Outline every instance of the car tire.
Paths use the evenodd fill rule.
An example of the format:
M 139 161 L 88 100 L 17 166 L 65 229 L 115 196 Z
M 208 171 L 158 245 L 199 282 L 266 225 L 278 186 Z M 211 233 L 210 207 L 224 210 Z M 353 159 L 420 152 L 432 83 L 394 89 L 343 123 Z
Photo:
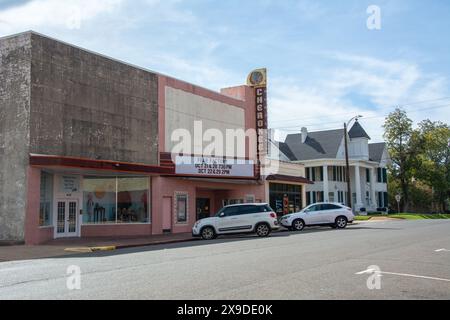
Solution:
M 255 233 L 260 237 L 266 237 L 270 235 L 271 231 L 271 230 L 270 226 L 266 223 L 259 223 L 255 228 Z
M 217 236 L 215 231 L 214 228 L 210 227 L 204 227 L 201 231 L 201 236 L 203 240 L 212 240 L 216 238 L 216 236 Z
M 297 219 L 292 222 L 292 230 L 297 231 L 302 231 L 304 229 L 305 225 L 304 221 L 301 219 Z
M 335 221 L 335 225 L 337 229 L 343 229 L 347 227 L 348 222 L 347 218 L 343 216 L 338 216 Z

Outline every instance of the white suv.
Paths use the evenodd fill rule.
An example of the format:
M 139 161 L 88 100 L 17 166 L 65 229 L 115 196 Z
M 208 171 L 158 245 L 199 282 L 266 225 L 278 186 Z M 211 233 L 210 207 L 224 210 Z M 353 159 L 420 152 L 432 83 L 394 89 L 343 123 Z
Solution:
M 303 230 L 305 226 L 309 226 L 328 225 L 334 228 L 344 229 L 348 223 L 352 223 L 354 220 L 354 216 L 352 209 L 341 204 L 335 203 L 316 203 L 310 205 L 299 212 L 283 216 L 280 221 L 281 225 L 291 230 L 299 231 Z
M 196 222 L 192 230 L 192 235 L 195 237 L 201 237 L 205 240 L 210 240 L 215 238 L 219 235 L 225 234 L 246 233 L 255 233 L 261 237 L 265 237 L 269 235 L 271 231 L 279 228 L 279 224 L 275 213 L 268 204 L 256 203 L 252 204 L 244 204 L 232 205 L 224 207 L 213 217 L 202 219 Z

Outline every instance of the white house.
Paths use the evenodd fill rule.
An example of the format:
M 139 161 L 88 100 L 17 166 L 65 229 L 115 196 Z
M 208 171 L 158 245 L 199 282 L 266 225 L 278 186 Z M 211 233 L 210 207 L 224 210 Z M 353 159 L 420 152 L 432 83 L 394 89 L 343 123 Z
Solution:
M 280 149 L 292 162 L 305 164 L 306 178 L 314 182 L 314 185 L 306 185 L 306 203 L 325 202 L 336 202 L 347 204 L 347 194 L 344 129 L 313 132 L 308 132 L 306 128 L 302 128 L 301 133 L 288 135 L 284 143 L 280 143 Z M 357 120 L 348 133 L 349 141 L 350 176 L 353 208 L 358 212 L 371 211 L 377 211 L 388 207 L 387 178 L 386 167 L 390 161 L 385 143 L 379 143 L 369 144 L 370 137 Z

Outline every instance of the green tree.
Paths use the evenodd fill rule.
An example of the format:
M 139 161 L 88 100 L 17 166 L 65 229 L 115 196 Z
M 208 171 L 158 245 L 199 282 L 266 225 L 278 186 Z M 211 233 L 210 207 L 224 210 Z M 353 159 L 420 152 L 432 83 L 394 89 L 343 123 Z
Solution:
M 412 129 L 412 121 L 407 115 L 405 111 L 397 107 L 385 120 L 384 127 L 385 132 L 384 135 L 392 162 L 390 168 L 390 174 L 398 183 L 402 196 L 401 208 L 403 212 L 407 212 L 410 201 L 410 189 L 415 172 L 419 166 L 420 160 L 418 156 L 422 151 L 423 144 L 419 130 Z
M 446 202 L 450 195 L 450 150 L 449 146 L 450 142 L 450 126 L 439 121 L 433 122 L 429 120 L 424 120 L 419 125 L 420 134 L 424 143 L 422 152 L 420 155 L 420 166 L 416 173 L 416 177 L 432 188 L 433 192 L 433 200 L 436 204 L 432 210 L 443 212 L 446 208 Z

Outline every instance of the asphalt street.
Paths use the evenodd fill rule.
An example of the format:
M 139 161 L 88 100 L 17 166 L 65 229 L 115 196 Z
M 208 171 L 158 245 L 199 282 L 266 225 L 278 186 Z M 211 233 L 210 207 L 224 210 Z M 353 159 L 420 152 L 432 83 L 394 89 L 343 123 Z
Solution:
M 196 241 L 186 243 L 146 247 L 57 258 L 6 262 L 0 263 L 0 299 L 212 299 L 422 299 L 450 299 L 450 220 L 422 220 L 421 221 L 367 222 L 351 226 L 344 230 L 334 230 L 330 228 L 313 228 L 300 233 L 281 232 L 263 239 L 252 236 L 238 236 L 224 237 L 210 242 Z M 80 282 L 66 273 L 70 265 L 81 271 Z M 68 290 L 67 282 L 71 288 L 80 283 L 80 290 Z M 380 269 L 380 274 L 373 274 L 374 266 Z M 378 280 L 381 286 L 378 290 L 375 285 Z M 371 271 L 364 273 L 371 266 Z

